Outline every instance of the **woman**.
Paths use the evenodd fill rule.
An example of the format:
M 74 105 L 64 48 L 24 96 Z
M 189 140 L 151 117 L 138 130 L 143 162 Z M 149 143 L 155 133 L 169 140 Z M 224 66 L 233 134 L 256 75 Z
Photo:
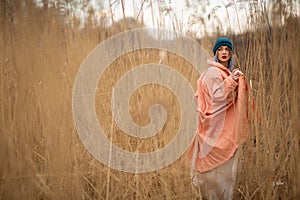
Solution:
M 233 56 L 234 48 L 230 39 L 226 38 L 218 38 L 213 48 L 214 60 L 208 60 L 209 67 L 203 72 L 198 81 L 198 88 L 195 96 L 197 104 L 198 118 L 198 126 L 197 131 L 190 147 L 189 154 L 191 161 L 191 172 L 192 180 L 195 186 L 200 186 L 203 190 L 209 199 L 232 199 L 238 160 L 238 149 L 240 144 L 244 141 L 247 131 L 247 110 L 248 106 L 245 101 L 248 93 L 248 85 L 242 72 L 238 69 L 233 70 Z

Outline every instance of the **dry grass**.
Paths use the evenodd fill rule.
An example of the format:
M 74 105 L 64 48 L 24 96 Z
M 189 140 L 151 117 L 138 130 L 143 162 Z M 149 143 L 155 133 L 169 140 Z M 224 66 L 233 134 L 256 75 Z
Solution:
M 190 182 L 188 167 L 181 159 L 166 168 L 152 173 L 142 174 L 130 174 L 111 169 L 100 163 L 90 155 L 81 142 L 76 131 L 72 114 L 72 89 L 76 73 L 87 54 L 101 41 L 122 29 L 116 28 L 109 30 L 103 28 L 86 28 L 79 31 L 76 27 L 78 23 L 75 19 L 73 28 L 64 24 L 57 15 L 55 10 L 49 9 L 42 12 L 31 5 L 21 8 L 21 4 L 0 3 L 1 8 L 0 31 L 0 65 L 1 103 L 0 178 L 0 199 L 198 199 L 201 195 L 194 191 Z M 299 87 L 300 23 L 299 18 L 288 18 L 284 16 L 287 22 L 284 26 L 267 29 L 261 26 L 255 27 L 255 32 L 233 37 L 236 44 L 240 67 L 253 82 L 253 88 L 259 119 L 255 120 L 251 127 L 251 135 L 243 147 L 242 156 L 242 172 L 235 196 L 236 199 L 296 199 L 300 198 L 299 189 L 299 140 Z M 151 85 L 140 88 L 131 98 L 132 117 L 141 125 L 147 123 L 149 119 L 144 117 L 148 107 L 154 102 L 164 104 L 169 114 L 164 130 L 148 140 L 138 140 L 123 133 L 111 123 L 110 99 L 111 87 L 121 75 L 136 65 L 160 60 L 156 50 L 131 52 L 115 61 L 105 73 L 99 84 L 104 85 L 96 98 L 97 116 L 102 118 L 100 122 L 114 143 L 127 150 L 145 152 L 160 148 L 170 141 L 174 135 L 168 134 L 178 127 L 178 114 L 179 106 L 173 94 L 165 88 Z M 173 67 L 185 75 L 195 88 L 198 75 L 187 62 L 175 55 L 169 53 L 164 63 Z M 257 16 L 255 24 L 265 24 L 263 16 Z M 144 97 L 148 92 L 153 92 L 150 99 Z M 272 185 L 273 182 L 283 182 L 283 185 Z

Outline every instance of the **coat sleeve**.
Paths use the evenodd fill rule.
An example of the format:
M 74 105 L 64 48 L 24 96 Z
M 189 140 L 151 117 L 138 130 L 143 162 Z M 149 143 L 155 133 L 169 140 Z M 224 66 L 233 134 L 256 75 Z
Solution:
M 232 79 L 231 75 L 223 78 L 217 68 L 211 67 L 199 78 L 198 82 L 198 86 L 196 94 L 197 104 L 197 111 L 205 115 L 210 115 L 222 110 L 232 103 L 235 97 L 234 93 L 238 83 Z

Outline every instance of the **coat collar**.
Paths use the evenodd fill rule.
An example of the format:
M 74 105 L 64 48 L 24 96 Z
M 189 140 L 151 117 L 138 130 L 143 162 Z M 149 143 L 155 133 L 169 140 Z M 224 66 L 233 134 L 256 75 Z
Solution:
M 220 69 L 228 74 L 231 74 L 231 71 L 218 62 L 211 60 L 207 60 L 208 65 L 216 67 Z

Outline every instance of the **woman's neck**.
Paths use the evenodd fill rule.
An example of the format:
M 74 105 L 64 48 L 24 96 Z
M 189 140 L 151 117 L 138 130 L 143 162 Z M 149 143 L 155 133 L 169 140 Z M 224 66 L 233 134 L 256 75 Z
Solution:
M 229 65 L 229 61 L 224 62 L 220 61 L 219 60 L 220 64 L 221 64 L 228 69 Z

